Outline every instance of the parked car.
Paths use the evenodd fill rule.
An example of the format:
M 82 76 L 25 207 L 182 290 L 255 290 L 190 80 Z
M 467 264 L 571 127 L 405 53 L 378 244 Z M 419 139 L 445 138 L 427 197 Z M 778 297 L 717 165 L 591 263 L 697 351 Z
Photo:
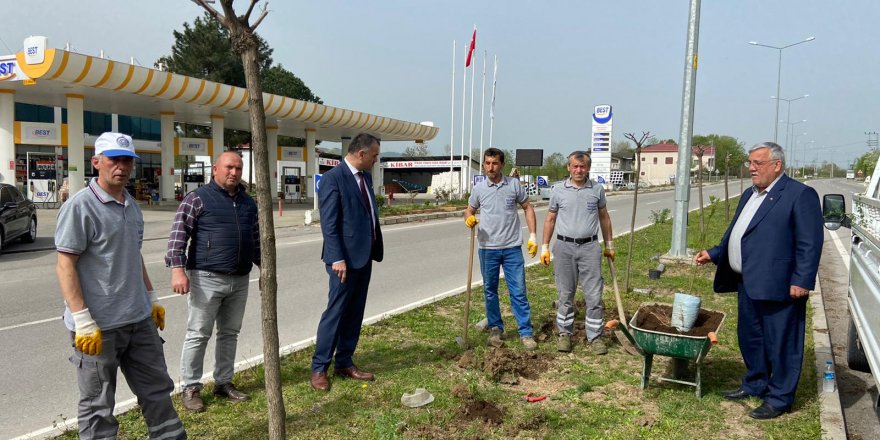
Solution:
M 8 184 L 0 184 L 0 253 L 13 240 L 17 238 L 26 243 L 31 243 L 36 240 L 37 220 L 36 207 L 31 201 L 24 197 L 16 187 Z

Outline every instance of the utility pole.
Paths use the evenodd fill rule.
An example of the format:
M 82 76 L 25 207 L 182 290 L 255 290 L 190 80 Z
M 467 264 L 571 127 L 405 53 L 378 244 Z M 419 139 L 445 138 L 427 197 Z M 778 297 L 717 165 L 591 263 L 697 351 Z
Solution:
M 692 152 L 691 147 L 694 111 L 696 73 L 698 65 L 698 48 L 699 32 L 700 0 L 690 0 L 685 62 L 684 82 L 683 86 L 680 137 L 678 153 L 678 163 L 675 181 L 675 203 L 673 215 L 673 225 L 671 246 L 668 256 L 671 260 L 680 261 L 688 259 L 687 246 L 687 222 L 690 187 L 689 176 Z

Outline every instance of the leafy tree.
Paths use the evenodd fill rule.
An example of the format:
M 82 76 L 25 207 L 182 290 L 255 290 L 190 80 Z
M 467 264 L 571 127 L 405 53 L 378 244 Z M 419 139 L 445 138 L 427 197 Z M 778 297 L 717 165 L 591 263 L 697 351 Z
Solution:
M 536 171 L 538 175 L 546 175 L 551 182 L 563 179 L 568 176 L 567 163 L 567 157 L 561 153 L 555 152 L 544 158 L 544 165 Z
M 229 36 L 229 30 L 207 11 L 204 16 L 196 18 L 192 24 L 184 22 L 182 31 L 174 31 L 175 42 L 171 49 L 171 54 L 162 57 L 154 64 L 158 68 L 161 64 L 167 71 L 239 87 L 246 87 L 245 72 L 239 56 L 233 49 Z M 300 78 L 280 65 L 273 65 L 272 55 L 273 51 L 266 41 L 255 34 L 257 49 L 256 60 L 263 92 L 318 103 L 324 102 L 310 90 Z M 251 134 L 246 131 L 227 129 L 223 131 L 225 144 L 230 148 L 251 142 Z M 188 124 L 178 124 L 178 132 L 181 136 L 202 138 L 210 136 L 210 127 Z M 304 146 L 304 139 L 279 135 L 278 144 L 290 146 Z
M 402 154 L 405 157 L 424 157 L 428 156 L 428 149 L 427 144 L 423 143 L 416 143 L 407 147 Z
M 162 65 L 171 72 L 245 88 L 245 72 L 239 57 L 233 50 L 228 29 L 207 11 L 202 17 L 196 18 L 192 24 L 184 23 L 182 32 L 174 30 L 175 43 L 172 47 L 171 55 L 162 56 L 155 64 L 157 68 Z M 271 57 L 273 51 L 261 37 L 257 36 L 257 64 L 261 71 L 269 68 L 273 61 Z
M 635 149 L 630 142 L 626 140 L 621 141 L 617 141 L 613 143 L 611 151 L 616 153 L 627 154 L 635 154 Z
M 857 172 L 862 170 L 863 176 L 867 177 L 873 173 L 873 172 L 879 157 L 880 157 L 880 150 L 876 149 L 872 149 L 872 150 L 868 152 L 857 158 L 853 166 L 853 170 Z

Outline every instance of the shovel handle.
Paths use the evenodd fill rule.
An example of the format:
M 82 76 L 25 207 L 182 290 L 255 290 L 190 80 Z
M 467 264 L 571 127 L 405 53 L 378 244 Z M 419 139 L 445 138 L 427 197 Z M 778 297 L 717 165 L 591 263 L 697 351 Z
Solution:
M 619 290 L 616 273 L 616 270 L 613 259 L 611 257 L 607 257 L 615 294 L 615 298 L 619 315 L 620 324 L 626 327 L 626 319 L 625 315 L 621 296 Z
M 476 224 L 471 230 L 470 239 L 470 243 L 468 259 L 467 281 L 466 288 L 466 298 L 463 322 L 463 343 L 467 345 L 468 338 L 468 334 L 470 306 L 472 282 L 473 258 L 475 242 Z

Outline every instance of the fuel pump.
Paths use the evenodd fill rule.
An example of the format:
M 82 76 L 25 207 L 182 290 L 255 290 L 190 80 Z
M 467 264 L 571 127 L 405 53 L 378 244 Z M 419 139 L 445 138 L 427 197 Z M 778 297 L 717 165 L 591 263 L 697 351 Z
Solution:
M 59 187 L 57 179 L 56 156 L 54 153 L 45 153 L 27 152 L 28 197 L 35 203 L 44 205 L 49 203 L 54 204 L 58 201 L 57 192 Z
M 302 188 L 300 176 L 300 168 L 296 167 L 283 167 L 284 198 L 287 200 L 294 200 L 298 202 L 302 199 Z
M 188 193 L 197 189 L 205 184 L 204 167 L 204 162 L 191 162 L 184 168 L 183 183 L 183 192 L 185 196 Z

